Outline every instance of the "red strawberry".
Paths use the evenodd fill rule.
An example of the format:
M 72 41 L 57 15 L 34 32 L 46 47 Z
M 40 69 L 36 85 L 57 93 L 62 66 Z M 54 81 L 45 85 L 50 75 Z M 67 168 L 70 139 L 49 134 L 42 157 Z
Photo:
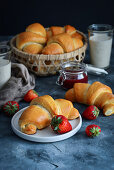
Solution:
M 93 124 L 86 127 L 86 134 L 90 137 L 98 136 L 101 132 L 101 128 L 97 125 Z
M 62 134 L 68 132 L 72 130 L 72 127 L 68 120 L 65 116 L 61 115 L 56 115 L 58 116 L 54 116 L 52 119 L 51 124 L 51 128 L 56 132 L 60 134 Z
M 4 104 L 3 109 L 3 110 L 7 116 L 13 116 L 18 110 L 19 112 L 19 104 L 15 101 L 8 101 L 8 102 Z
M 38 93 L 34 90 L 30 89 L 32 90 L 30 90 L 25 94 L 24 99 L 26 102 L 30 102 L 31 101 L 35 98 L 38 97 Z
M 88 106 L 83 113 L 82 116 L 87 119 L 92 120 L 96 119 L 97 118 L 99 114 L 99 110 L 96 106 L 92 105 L 90 106 Z

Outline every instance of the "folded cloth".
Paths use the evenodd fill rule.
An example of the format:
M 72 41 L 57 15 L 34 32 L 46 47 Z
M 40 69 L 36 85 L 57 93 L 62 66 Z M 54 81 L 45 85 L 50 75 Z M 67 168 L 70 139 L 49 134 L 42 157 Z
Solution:
M 11 69 L 11 76 L 10 80 L 7 83 L 0 91 L 0 106 L 4 105 L 7 101 L 13 101 L 13 100 L 18 102 L 23 99 L 24 95 L 26 94 L 28 90 L 33 89 L 34 89 L 35 85 L 35 77 L 34 75 L 29 73 L 27 68 L 23 64 L 13 63 L 12 62 Z

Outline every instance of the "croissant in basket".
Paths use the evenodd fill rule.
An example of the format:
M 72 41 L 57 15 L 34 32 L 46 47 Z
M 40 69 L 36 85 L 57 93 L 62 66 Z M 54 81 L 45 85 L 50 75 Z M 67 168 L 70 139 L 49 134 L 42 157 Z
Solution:
M 112 94 L 112 91 L 110 87 L 102 83 L 95 81 L 97 82 L 92 83 L 91 85 L 87 83 L 75 83 L 73 88 L 68 90 L 65 95 L 65 99 L 66 99 L 73 102 L 77 102 L 89 105 L 94 105 L 101 109 L 103 109 L 103 113 L 105 116 L 109 116 L 113 114 L 114 114 L 114 94 Z
M 63 33 L 67 33 L 68 34 L 72 36 L 70 37 L 81 39 L 82 41 L 83 37 L 80 33 L 78 33 L 75 28 L 76 27 L 74 27 L 70 25 L 67 25 L 63 27 L 58 26 L 54 26 L 50 27 L 47 31 L 47 39 L 48 39 L 53 36 Z
M 73 107 L 72 101 L 71 103 L 70 101 L 63 99 L 58 99 L 54 100 L 51 96 L 47 95 L 45 95 L 36 98 L 32 100 L 29 107 L 23 112 L 19 119 L 19 125 L 22 132 L 28 134 L 32 134 L 36 133 L 37 128 L 40 129 L 42 129 L 50 125 L 51 120 L 53 116 L 58 115 L 63 115 L 69 119 L 74 119 L 79 117 L 79 113 L 77 109 Z
M 28 53 L 35 54 L 41 53 L 42 49 L 43 49 L 44 45 L 45 44 L 47 40 L 46 35 L 46 31 L 44 27 L 42 25 L 38 23 L 36 23 L 29 25 L 26 29 L 26 31 L 21 33 L 17 35 L 16 40 L 16 46 L 18 49 Z
M 51 55 L 56 54 L 61 54 L 73 51 L 83 46 L 83 40 L 82 42 L 83 36 L 77 32 L 75 28 L 69 25 L 68 25 L 64 27 L 59 27 L 55 26 L 48 28 L 50 29 L 46 31 L 46 29 L 39 23 L 35 23 L 30 25 L 26 28 L 25 32 L 23 32 L 17 35 L 16 40 L 16 46 L 18 49 L 31 54 L 51 54 Z M 53 44 L 49 45 L 51 40 L 53 36 L 59 35 L 62 34 L 64 35 L 61 35 L 61 40 L 60 42 L 60 38 L 58 42 L 54 41 L 56 42 L 53 41 Z M 70 45 L 65 46 L 65 42 Z M 72 47 L 69 51 L 69 46 L 74 46 Z M 49 40 L 47 44 L 47 39 Z M 58 38 L 54 38 L 52 39 L 56 39 Z M 64 45 L 65 47 L 65 48 L 63 47 Z M 67 37 L 69 36 L 70 38 Z M 66 35 L 66 39 L 65 37 Z M 44 51 L 43 49 L 44 47 Z
M 72 27 L 72 26 L 68 25 L 64 27 L 57 27 L 55 26 L 48 28 L 45 29 L 42 25 L 38 23 L 35 23 L 30 25 L 26 28 L 25 32 L 19 34 L 13 37 L 10 42 L 11 47 L 12 51 L 12 55 L 15 59 L 17 61 L 24 64 L 31 71 L 37 75 L 40 76 L 54 75 L 55 74 L 59 71 L 60 67 L 60 66 L 63 62 L 72 61 L 80 62 L 83 61 L 87 47 L 87 40 L 86 35 Z M 49 29 L 49 36 L 50 37 L 48 37 L 47 33 Z M 51 30 L 53 30 L 53 34 L 51 33 Z
M 42 51 L 42 53 L 47 55 L 48 54 L 59 54 L 68 53 L 73 51 L 83 46 L 83 41 L 81 39 L 73 38 L 68 34 L 66 33 L 63 33 L 50 37 L 47 43 L 47 44 Z

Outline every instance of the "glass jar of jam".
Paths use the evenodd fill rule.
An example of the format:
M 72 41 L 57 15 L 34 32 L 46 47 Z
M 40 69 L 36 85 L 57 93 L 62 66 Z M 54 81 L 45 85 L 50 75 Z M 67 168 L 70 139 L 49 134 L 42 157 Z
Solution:
M 73 87 L 74 83 L 88 83 L 88 77 L 86 69 L 86 65 L 83 63 L 77 63 L 73 61 L 69 62 L 65 62 L 61 65 L 60 74 L 56 83 L 66 89 L 69 89 Z

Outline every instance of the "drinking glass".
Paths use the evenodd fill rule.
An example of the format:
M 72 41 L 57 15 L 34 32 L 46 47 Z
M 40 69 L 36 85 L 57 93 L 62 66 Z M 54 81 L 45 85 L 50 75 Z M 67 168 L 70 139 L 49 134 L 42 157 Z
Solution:
M 10 47 L 8 45 L 0 45 L 0 89 L 4 87 L 3 86 L 7 83 L 11 76 L 11 58 L 10 55 L 11 57 L 10 53 L 11 55 Z
M 105 24 L 93 24 L 88 27 L 89 44 L 90 50 L 90 56 L 91 64 L 95 66 L 96 67 L 100 68 L 104 68 L 104 69 L 109 67 L 110 63 L 111 52 L 113 36 L 113 29 L 111 25 Z

